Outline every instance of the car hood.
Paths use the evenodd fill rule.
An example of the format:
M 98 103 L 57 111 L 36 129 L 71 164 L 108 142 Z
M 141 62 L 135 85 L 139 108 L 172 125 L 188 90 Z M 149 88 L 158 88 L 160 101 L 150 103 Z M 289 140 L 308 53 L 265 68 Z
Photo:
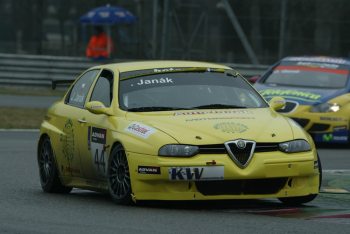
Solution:
M 254 86 L 265 99 L 268 100 L 275 96 L 280 96 L 286 99 L 286 100 L 290 100 L 295 101 L 302 105 L 311 105 L 326 102 L 333 98 L 342 94 L 346 93 L 346 89 L 327 89 L 305 88 L 299 88 L 287 86 L 273 86 L 262 84 L 255 84 Z
M 132 123 L 139 123 L 143 126 L 149 126 L 172 137 L 180 144 L 192 144 L 196 145 L 213 144 L 221 144 L 227 141 L 237 139 L 242 139 L 253 140 L 257 142 L 281 142 L 293 139 L 293 132 L 287 118 L 280 115 L 268 108 L 258 108 L 256 109 L 232 109 L 183 111 L 167 112 L 128 113 L 126 117 Z

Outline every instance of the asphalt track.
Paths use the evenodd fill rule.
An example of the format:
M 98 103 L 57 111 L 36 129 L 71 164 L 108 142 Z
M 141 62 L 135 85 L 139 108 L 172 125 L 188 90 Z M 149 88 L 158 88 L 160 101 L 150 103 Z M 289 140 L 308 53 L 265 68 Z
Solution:
M 338 233 L 350 233 L 350 174 L 350 148 L 320 148 L 319 151 L 323 164 L 325 180 L 323 191 L 316 200 L 303 207 L 285 207 L 275 200 L 247 201 L 201 202 L 156 202 L 148 203 L 138 206 L 125 206 L 115 205 L 106 195 L 77 189 L 67 195 L 47 194 L 42 192 L 39 183 L 36 159 L 36 150 L 37 132 L 16 132 L 0 131 L 0 233 L 232 233 Z

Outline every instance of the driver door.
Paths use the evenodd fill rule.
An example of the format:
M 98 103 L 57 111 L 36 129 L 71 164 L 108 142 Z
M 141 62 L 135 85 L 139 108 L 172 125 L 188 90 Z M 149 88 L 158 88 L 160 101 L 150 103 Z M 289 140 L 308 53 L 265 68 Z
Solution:
M 84 177 L 90 180 L 105 180 L 107 175 L 108 157 L 108 153 L 113 143 L 110 130 L 112 127 L 109 116 L 102 114 L 94 114 L 85 109 L 81 118 L 85 121 L 81 136 L 79 143 L 80 147 L 80 158 Z M 99 101 L 104 104 L 107 108 L 111 106 L 113 95 L 113 73 L 108 70 L 103 70 L 97 80 L 88 101 Z
M 72 87 L 66 97 L 65 101 L 57 106 L 56 112 L 57 116 L 56 120 L 58 128 L 62 130 L 60 136 L 56 137 L 57 141 L 54 145 L 58 145 L 56 153 L 59 159 L 59 166 L 62 176 L 66 176 L 67 178 L 78 177 L 82 177 L 82 170 L 80 162 L 79 149 L 79 139 L 81 135 L 81 114 L 85 111 L 83 108 L 91 87 L 100 70 L 97 69 L 87 71 L 81 75 Z

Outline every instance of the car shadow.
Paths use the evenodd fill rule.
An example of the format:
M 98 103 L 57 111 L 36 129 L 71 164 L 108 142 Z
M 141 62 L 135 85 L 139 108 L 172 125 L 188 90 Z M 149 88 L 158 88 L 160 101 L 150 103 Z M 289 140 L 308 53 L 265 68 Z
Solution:
M 143 208 L 166 209 L 181 210 L 238 210 L 236 211 L 245 210 L 267 210 L 295 208 L 295 207 L 288 206 L 281 202 L 276 199 L 236 199 L 232 200 L 193 200 L 181 201 L 159 200 L 153 200 L 137 201 L 133 203 L 125 206 L 127 206 Z M 95 192 L 87 190 L 77 189 L 73 189 L 71 193 L 67 194 L 49 194 L 43 193 L 46 197 L 50 197 L 54 196 L 57 198 L 62 198 L 66 201 L 72 200 L 87 201 L 101 202 L 100 205 L 104 204 L 104 205 L 108 204 L 109 205 L 113 204 L 113 202 L 108 193 Z M 314 207 L 311 205 L 302 205 L 301 207 Z M 122 205 L 114 204 L 120 206 L 124 206 L 126 205 Z
M 186 210 L 234 210 L 238 211 L 243 210 L 270 210 L 279 209 L 292 208 L 282 203 L 277 200 L 267 199 L 245 199 L 243 200 L 232 200 L 198 201 L 137 201 L 135 205 L 139 206 L 151 208 L 167 209 Z M 311 207 L 313 206 L 307 205 L 303 205 L 299 207 Z
M 300 218 L 307 219 L 319 216 L 324 212 L 324 208 L 312 202 L 301 206 L 289 206 L 284 204 L 276 199 L 244 199 L 236 200 L 194 201 L 195 200 L 187 201 L 140 201 L 127 205 L 115 204 L 108 194 L 78 189 L 74 189 L 70 194 L 48 194 L 41 192 L 40 193 L 42 197 L 44 194 L 45 199 L 50 199 L 51 204 L 57 202 L 57 205 L 61 205 L 63 200 L 65 204 L 72 205 L 82 204 L 87 202 L 90 206 L 92 205 L 108 211 L 115 209 L 130 210 L 130 209 L 143 210 L 170 210 L 178 212 L 190 211 L 227 213 L 244 214 L 261 215 L 290 218 Z M 34 192 L 38 195 L 38 191 Z M 338 210 L 330 210 L 333 212 Z

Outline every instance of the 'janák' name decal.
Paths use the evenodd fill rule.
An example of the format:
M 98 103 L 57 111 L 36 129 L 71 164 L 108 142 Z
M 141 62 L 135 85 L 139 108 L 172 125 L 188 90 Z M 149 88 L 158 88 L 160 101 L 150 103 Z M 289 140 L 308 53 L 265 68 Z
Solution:
M 172 84 L 174 83 L 172 79 L 167 77 L 166 78 L 152 79 L 139 79 L 141 80 L 137 83 L 136 84 L 140 86 L 143 85 L 160 84 L 167 84 L 171 83 Z

